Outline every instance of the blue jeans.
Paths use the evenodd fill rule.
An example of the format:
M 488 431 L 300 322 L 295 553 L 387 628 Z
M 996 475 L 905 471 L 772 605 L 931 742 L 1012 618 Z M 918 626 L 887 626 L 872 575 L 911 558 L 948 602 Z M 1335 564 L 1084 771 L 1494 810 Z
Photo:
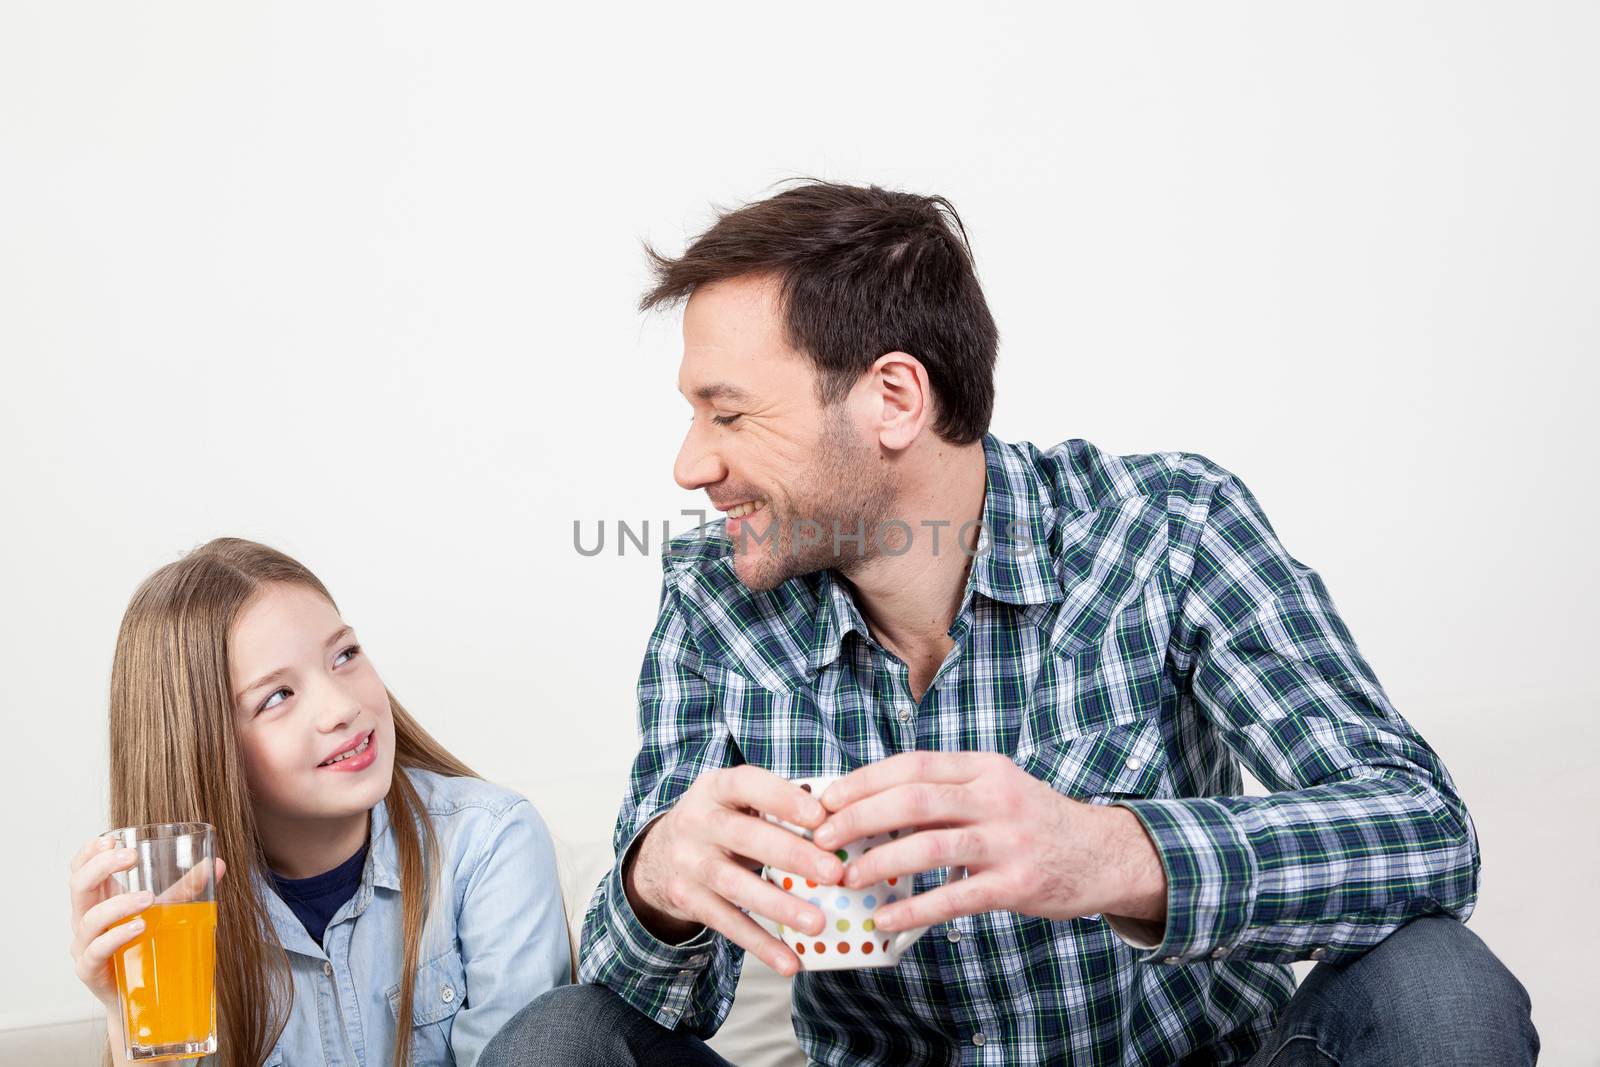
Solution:
M 1279 1016 L 1276 1028 L 1246 1067 L 1379 1067 L 1385 1065 L 1476 1067 L 1510 1067 L 1536 1063 L 1540 1046 L 1527 991 L 1476 934 L 1449 916 L 1431 915 L 1412 920 L 1357 959 L 1342 964 L 1320 963 L 1308 974 Z
M 1526 990 L 1474 933 L 1452 918 L 1435 915 L 1414 919 L 1358 959 L 1342 964 L 1318 963 L 1279 1015 L 1276 1029 L 1249 1062 L 1248 1067 L 1513 1067 L 1536 1062 L 1540 1042 L 1530 1019 L 1531 1006 Z M 513 1017 L 483 1051 L 478 1067 L 531 1067 L 538 1064 L 585 1067 L 638 1064 L 644 1067 L 731 1067 L 698 1038 L 662 1027 L 632 1008 L 608 989 L 591 985 L 568 985 L 548 991 Z M 1210 1062 L 1202 1051 L 1185 1058 L 1184 1064 Z

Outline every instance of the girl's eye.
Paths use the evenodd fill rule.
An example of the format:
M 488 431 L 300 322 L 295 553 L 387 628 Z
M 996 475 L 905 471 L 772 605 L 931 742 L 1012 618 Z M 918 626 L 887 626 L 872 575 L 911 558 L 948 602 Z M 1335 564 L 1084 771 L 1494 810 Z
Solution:
M 740 418 L 740 413 L 728 416 L 714 416 L 712 419 L 713 423 L 720 426 L 727 426 L 732 424 Z
M 258 713 L 263 712 L 276 706 L 282 701 L 275 701 L 275 698 L 282 694 L 292 695 L 292 691 L 285 687 L 281 687 L 269 694 L 265 701 L 258 708 Z
M 335 661 L 335 666 L 341 665 L 342 662 L 349 662 L 344 657 L 348 656 L 351 660 L 361 653 L 360 645 L 352 645 L 341 651 Z

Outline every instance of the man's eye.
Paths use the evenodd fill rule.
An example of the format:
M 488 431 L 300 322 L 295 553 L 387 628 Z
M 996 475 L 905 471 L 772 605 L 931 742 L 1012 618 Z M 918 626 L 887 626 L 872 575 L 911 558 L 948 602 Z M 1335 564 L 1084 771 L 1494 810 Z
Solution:
M 274 699 L 280 694 L 292 695 L 292 691 L 285 687 L 281 687 L 273 691 L 258 708 L 258 714 L 278 705 L 281 701 L 274 702 Z
M 711 421 L 720 426 L 727 426 L 732 424 L 742 416 L 738 414 L 726 416 L 714 416 Z

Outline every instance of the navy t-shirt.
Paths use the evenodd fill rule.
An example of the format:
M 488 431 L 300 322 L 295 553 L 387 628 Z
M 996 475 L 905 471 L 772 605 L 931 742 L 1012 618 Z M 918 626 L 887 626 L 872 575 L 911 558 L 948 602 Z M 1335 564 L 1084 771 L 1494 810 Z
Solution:
M 272 873 L 271 877 L 278 893 L 319 946 L 327 927 L 333 916 L 354 894 L 359 885 L 367 853 L 367 844 L 363 845 L 357 853 L 334 869 L 308 878 L 290 879 Z

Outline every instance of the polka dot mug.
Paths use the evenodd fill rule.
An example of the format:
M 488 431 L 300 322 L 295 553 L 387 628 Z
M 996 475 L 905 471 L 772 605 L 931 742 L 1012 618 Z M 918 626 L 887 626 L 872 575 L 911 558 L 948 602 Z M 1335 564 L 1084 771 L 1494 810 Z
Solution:
M 857 888 L 823 885 L 792 872 L 766 866 L 762 877 L 822 910 L 825 922 L 821 933 L 812 935 L 784 924 L 776 926 L 780 939 L 796 953 L 804 970 L 829 970 L 895 966 L 907 948 L 930 928 L 922 927 L 890 932 L 875 929 L 874 912 L 912 893 L 912 877 L 904 876 Z M 835 851 L 848 864 L 869 850 L 902 835 L 899 831 L 859 839 Z M 840 775 L 795 779 L 796 784 L 818 796 Z M 812 832 L 768 814 L 765 819 L 810 840 Z

